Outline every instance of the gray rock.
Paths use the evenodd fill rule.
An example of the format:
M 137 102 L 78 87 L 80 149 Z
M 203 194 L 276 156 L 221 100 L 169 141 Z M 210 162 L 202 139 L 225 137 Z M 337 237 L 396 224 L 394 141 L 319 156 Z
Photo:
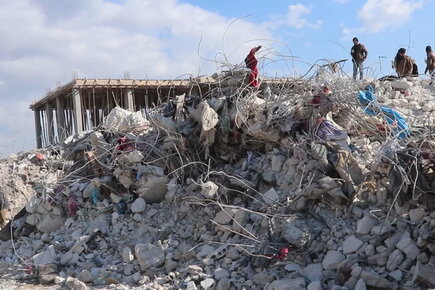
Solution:
M 196 265 L 188 265 L 186 269 L 188 274 L 193 275 L 198 275 L 202 273 L 203 271 L 203 270 L 200 266 Z
M 200 282 L 200 284 L 202 288 L 202 289 L 206 290 L 212 288 L 212 287 L 215 283 L 215 280 L 211 278 L 208 278 L 204 279 L 204 280 Z
M 285 279 L 277 280 L 268 285 L 265 289 L 268 290 L 305 290 L 306 288 L 306 283 L 304 278 L 299 278 L 295 279 Z
M 225 278 L 224 278 L 222 279 L 218 282 L 218 283 L 216 287 L 216 290 L 225 290 L 230 289 L 231 285 L 231 283 L 229 279 Z
M 414 241 L 409 237 L 405 236 L 403 236 L 401 240 L 396 244 L 396 247 L 404 252 L 408 259 L 414 260 L 420 253 L 420 252 Z
M 187 283 L 186 290 L 197 290 L 197 288 L 194 281 L 190 281 Z
M 47 249 L 46 251 L 39 253 L 33 256 L 32 259 L 35 266 L 38 266 L 46 264 L 51 264 L 55 262 L 57 257 L 56 253 L 52 244 Z
M 362 267 L 358 266 L 354 266 L 351 272 L 352 277 L 356 277 L 362 279 L 366 284 L 366 285 L 380 288 L 384 288 L 391 289 L 391 284 L 389 281 L 375 273 L 365 270 Z
M 215 197 L 218 191 L 218 187 L 215 183 L 211 181 L 207 181 L 207 182 L 201 184 L 201 193 L 204 197 L 209 198 L 211 199 Z
M 356 233 L 359 234 L 369 234 L 372 228 L 377 222 L 377 220 L 369 216 L 366 216 L 359 220 L 358 219 Z
M 219 224 L 226 225 L 230 224 L 230 221 L 231 223 L 233 216 L 234 218 L 235 210 L 233 209 L 227 209 L 229 208 L 222 210 L 216 214 L 215 218 L 214 216 L 214 221 Z
M 65 221 L 65 217 L 61 216 L 57 216 L 49 214 L 45 214 L 37 225 L 36 227 L 42 232 L 46 233 L 50 233 L 56 230 L 61 227 L 64 223 Z
M 396 249 L 390 254 L 388 260 L 387 259 L 386 269 L 391 272 L 395 270 L 399 264 L 403 262 L 404 258 L 403 254 L 402 253 L 399 249 Z
M 77 279 L 85 283 L 89 283 L 89 282 L 93 281 L 94 277 L 93 276 L 88 270 L 84 269 L 77 275 Z
M 169 182 L 169 178 L 167 176 L 145 175 L 137 182 L 137 191 L 138 195 L 144 199 L 147 203 L 151 203 L 160 202 L 164 200 L 167 192 L 167 183 Z
M 353 235 L 349 236 L 348 236 L 343 243 L 342 248 L 343 246 L 343 252 L 344 254 L 348 254 L 356 252 L 361 246 L 363 243 L 362 241 L 358 239 Z
M 303 268 L 303 274 L 308 280 L 313 282 L 316 281 L 321 281 L 323 278 L 323 270 L 322 265 L 321 263 L 317 263 L 315 264 L 311 264 Z
M 409 217 L 412 222 L 419 222 L 425 215 L 425 211 L 424 209 L 419 207 L 420 208 L 411 209 L 409 212 Z
M 234 215 L 233 219 L 234 218 L 232 226 L 232 229 L 237 232 L 243 232 L 243 228 L 246 224 L 249 217 L 247 212 L 244 210 L 240 209 L 236 209 Z
M 295 263 L 288 263 L 284 268 L 285 270 L 289 272 L 294 272 L 299 271 L 303 268 L 302 267 Z
M 125 247 L 123 250 L 122 254 L 123 260 L 126 263 L 131 263 L 134 259 L 133 253 L 132 252 L 130 248 L 129 247 Z
M 216 268 L 216 269 L 214 273 L 214 278 L 219 281 L 220 280 L 224 278 L 228 278 L 230 277 L 230 273 L 226 270 L 221 268 Z
M 65 287 L 66 285 L 67 289 L 76 290 L 87 290 L 88 288 L 85 283 L 77 279 L 72 277 L 67 277 L 65 281 Z
M 163 265 L 165 261 L 165 254 L 162 248 L 148 243 L 146 244 L 136 244 L 135 247 L 135 255 L 140 265 L 142 270 L 146 270 L 153 267 L 159 267 Z
M 354 290 L 367 290 L 366 283 L 365 284 L 364 280 L 360 279 L 358 279 L 357 283 L 355 285 Z
M 402 280 L 403 276 L 403 272 L 400 270 L 398 269 L 394 271 L 389 273 L 389 276 L 395 280 L 399 282 L 400 281 Z
M 337 251 L 331 250 L 333 251 L 328 251 L 322 262 L 322 265 L 325 270 L 336 269 L 341 262 L 345 259 L 345 256 L 339 252 Z
M 274 280 L 275 279 L 274 276 L 264 272 L 260 272 L 252 276 L 251 279 L 256 285 L 263 287 Z
M 139 197 L 131 204 L 131 211 L 134 213 L 141 213 L 145 211 L 146 203 L 144 199 Z
M 280 172 L 282 169 L 283 164 L 286 158 L 285 157 L 285 156 L 278 154 L 276 154 L 272 156 L 271 161 L 271 169 L 276 172 Z
M 307 290 L 321 290 L 323 289 L 321 281 L 313 281 L 315 282 L 311 282 L 307 287 Z
M 279 200 L 279 196 L 274 188 L 273 187 L 271 188 L 265 192 L 262 197 L 265 203 L 270 204 L 270 205 L 275 203 L 275 202 Z

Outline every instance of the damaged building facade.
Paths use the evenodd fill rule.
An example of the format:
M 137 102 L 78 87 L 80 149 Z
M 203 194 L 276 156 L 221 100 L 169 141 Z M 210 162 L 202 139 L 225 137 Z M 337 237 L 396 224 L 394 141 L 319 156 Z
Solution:
M 34 111 L 36 139 L 37 149 L 64 140 L 69 136 L 87 130 L 91 130 L 101 124 L 105 118 L 114 107 L 118 106 L 132 112 L 141 110 L 145 115 L 147 109 L 157 106 L 171 98 L 184 93 L 197 95 L 206 93 L 216 85 L 212 78 L 203 77 L 203 78 L 176 80 L 146 80 L 124 79 L 76 79 L 47 93 L 44 97 L 32 104 L 29 108 Z

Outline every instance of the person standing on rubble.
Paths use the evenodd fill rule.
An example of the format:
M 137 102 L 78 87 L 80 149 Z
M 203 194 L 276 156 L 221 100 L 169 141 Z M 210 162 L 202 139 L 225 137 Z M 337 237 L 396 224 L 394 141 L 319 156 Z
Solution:
M 258 70 L 257 66 L 258 62 L 256 58 L 255 53 L 261 49 L 261 46 L 258 46 L 251 49 L 245 60 L 246 67 L 250 69 L 252 71 L 251 72 L 248 79 L 248 84 L 253 87 L 257 88 L 259 87 L 258 74 Z
M 435 55 L 433 51 L 432 50 L 431 46 L 426 46 L 427 59 L 426 60 L 426 68 L 424 73 L 426 74 L 428 72 L 431 77 L 435 77 Z
M 406 54 L 406 49 L 404 48 L 400 48 L 397 53 L 395 58 L 394 61 L 393 65 L 397 73 L 399 78 L 402 77 L 411 75 L 413 73 L 414 63 L 413 59 L 407 55 Z
M 366 59 L 368 54 L 368 52 L 364 45 L 360 43 L 357 37 L 354 37 L 352 40 L 354 44 L 351 49 L 351 53 L 353 66 L 353 79 L 356 80 L 357 75 L 359 69 L 360 79 L 363 79 L 363 63 Z

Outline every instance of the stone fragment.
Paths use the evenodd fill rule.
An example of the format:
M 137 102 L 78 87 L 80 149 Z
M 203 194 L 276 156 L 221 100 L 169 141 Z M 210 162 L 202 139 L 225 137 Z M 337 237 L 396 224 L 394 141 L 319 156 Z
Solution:
M 130 248 L 129 247 L 125 247 L 123 250 L 122 254 L 123 260 L 126 263 L 131 263 L 134 259 L 133 253 L 132 252 Z
M 399 249 L 395 249 L 389 256 L 386 266 L 387 270 L 390 271 L 390 272 L 395 270 L 399 264 L 403 262 L 404 258 L 403 254 L 402 253 Z
M 146 203 L 144 199 L 142 198 L 137 198 L 131 205 L 131 211 L 134 213 L 141 213 L 145 211 Z
M 361 246 L 363 243 L 362 241 L 358 239 L 353 235 L 349 236 L 348 236 L 343 243 L 342 248 L 343 246 L 343 252 L 344 254 L 348 254 L 356 252 Z
M 214 284 L 215 284 L 215 280 L 211 278 L 208 278 L 204 279 L 204 280 L 200 282 L 200 284 L 202 288 L 202 289 L 206 290 L 211 289 Z
M 285 270 L 289 272 L 294 272 L 299 271 L 303 268 L 297 264 L 295 263 L 288 263 L 284 268 Z
M 56 230 L 61 227 L 64 223 L 66 219 L 62 216 L 56 216 L 49 214 L 45 214 L 37 225 L 36 227 L 42 232 L 46 233 L 50 233 Z
M 186 286 L 186 290 L 197 290 L 197 288 L 194 281 L 188 281 Z
M 33 256 L 32 259 L 35 266 L 38 266 L 46 264 L 50 264 L 55 263 L 57 256 L 54 248 L 53 245 L 50 245 L 47 249 L 46 251 L 39 253 Z
M 224 278 L 228 278 L 230 277 L 230 273 L 226 270 L 219 267 L 218 269 L 217 267 L 214 273 L 214 278 L 219 281 L 220 280 Z
M 263 201 L 268 204 L 270 205 L 274 203 L 279 200 L 279 196 L 274 188 L 272 187 L 262 195 Z
M 323 270 L 322 265 L 321 263 L 317 263 L 315 264 L 311 264 L 303 268 L 303 274 L 308 280 L 313 282 L 316 281 L 321 281 L 323 278 Z
M 420 253 L 419 249 L 418 248 L 415 243 L 410 237 L 404 236 L 396 245 L 396 247 L 404 252 L 408 259 L 414 260 Z
M 425 215 L 425 210 L 423 208 L 419 207 L 420 208 L 411 209 L 409 212 L 409 217 L 412 222 L 418 223 Z
M 334 250 L 330 250 L 332 251 L 328 251 L 322 262 L 323 269 L 328 270 L 332 269 L 336 269 L 341 262 L 345 259 L 345 256 L 339 252 Z
M 236 209 L 233 218 L 234 218 L 232 226 L 232 229 L 237 232 L 243 232 L 243 228 L 246 224 L 249 217 L 247 211 L 240 209 Z
M 351 276 L 356 277 L 363 280 L 367 284 L 365 285 L 381 288 L 391 289 L 391 284 L 389 281 L 375 273 L 365 270 L 361 267 L 360 266 L 356 266 L 352 269 L 351 274 Z
M 145 244 L 135 244 L 135 255 L 140 265 L 142 270 L 146 270 L 153 267 L 159 267 L 163 265 L 165 261 L 165 254 L 162 248 L 149 243 Z
M 87 290 L 88 288 L 85 283 L 77 279 L 72 277 L 67 277 L 65 281 L 65 287 L 66 285 L 67 289 L 76 290 Z
M 206 198 L 208 198 L 213 199 L 216 195 L 218 191 L 218 187 L 215 183 L 211 181 L 208 181 L 201 184 L 201 194 Z
M 231 285 L 231 284 L 230 280 L 226 278 L 223 278 L 217 283 L 216 290 L 225 290 L 230 289 Z
M 254 274 L 251 279 L 254 283 L 255 284 L 261 287 L 263 287 L 274 280 L 275 279 L 274 276 L 264 272 L 259 272 L 261 273 Z
M 400 281 L 402 280 L 403 276 L 403 272 L 400 270 L 398 269 L 394 271 L 389 273 L 389 276 L 395 280 L 399 282 Z
M 362 219 L 358 220 L 357 225 L 356 233 L 359 234 L 369 234 L 372 228 L 377 222 L 377 220 L 369 216 L 364 216 Z
M 49 284 L 54 282 L 57 276 L 58 269 L 56 265 L 54 264 L 44 264 L 36 267 L 37 268 L 37 272 L 38 282 L 41 284 Z
M 367 290 L 366 284 L 363 279 L 358 279 L 357 283 L 355 285 L 354 290 Z
M 93 281 L 94 278 L 92 274 L 88 270 L 84 269 L 77 275 L 77 279 L 85 283 L 89 283 L 89 282 Z
M 137 188 L 136 192 L 138 193 L 139 197 L 141 197 L 148 203 L 154 203 L 163 201 L 167 192 L 167 183 L 169 182 L 169 178 L 166 176 L 147 175 L 143 175 L 137 183 Z
M 321 281 L 313 281 L 315 282 L 311 282 L 307 287 L 307 290 L 323 290 L 322 284 Z
M 226 208 L 228 209 L 224 209 L 217 213 L 215 217 L 214 216 L 214 221 L 219 224 L 224 225 L 229 225 L 232 220 L 234 216 L 235 212 L 235 210 Z
M 304 278 L 298 278 L 294 279 L 283 279 L 274 281 L 265 288 L 265 290 L 306 290 L 306 283 Z

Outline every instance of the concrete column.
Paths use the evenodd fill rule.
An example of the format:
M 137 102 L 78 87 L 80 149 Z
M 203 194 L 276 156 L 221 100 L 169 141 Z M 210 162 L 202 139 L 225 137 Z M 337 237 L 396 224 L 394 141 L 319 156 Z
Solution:
M 130 89 L 125 89 L 124 92 L 123 96 L 124 98 L 124 103 L 125 109 L 129 111 L 134 112 L 133 94 L 133 89 L 132 89 L 128 88 Z
M 50 144 L 54 144 L 54 128 L 53 111 L 51 105 L 48 101 L 45 105 L 45 109 L 47 118 L 47 131 L 49 142 Z
M 63 103 L 62 96 L 58 96 L 56 99 L 56 110 L 57 126 L 57 130 L 59 138 L 59 141 L 63 141 L 66 137 L 66 131 L 65 120 Z
M 36 142 L 37 148 L 42 148 L 42 132 L 41 125 L 40 112 L 39 108 L 34 110 L 35 126 Z
M 74 133 L 78 133 L 83 131 L 83 123 L 82 114 L 81 97 L 79 89 L 74 88 L 72 91 L 73 110 L 74 110 L 73 114 L 74 120 L 73 119 L 75 129 Z

